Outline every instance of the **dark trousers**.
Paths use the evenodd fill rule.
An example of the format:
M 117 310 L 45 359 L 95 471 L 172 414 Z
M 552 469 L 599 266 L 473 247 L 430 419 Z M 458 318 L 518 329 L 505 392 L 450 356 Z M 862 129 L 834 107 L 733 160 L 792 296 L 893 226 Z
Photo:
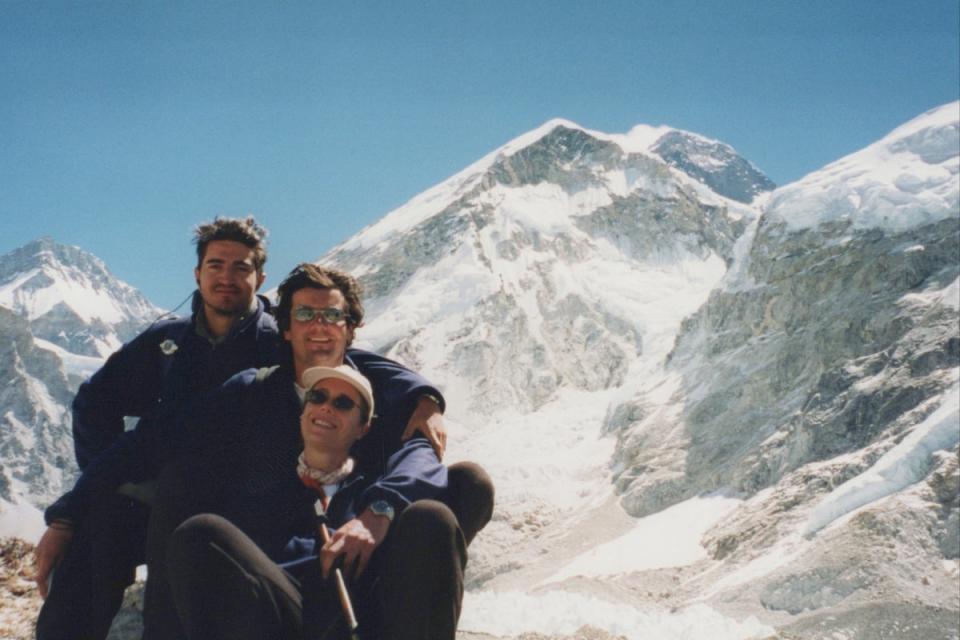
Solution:
M 207 465 L 206 460 L 186 456 L 170 463 L 165 467 L 158 478 L 156 495 L 149 520 L 146 541 L 146 559 L 148 570 L 144 602 L 144 632 L 142 640 L 175 640 L 185 637 L 175 607 L 168 580 L 166 558 L 168 543 L 173 532 L 182 523 L 194 515 L 217 512 L 218 493 L 222 485 L 222 472 Z
M 167 558 L 169 543 L 174 530 L 192 516 L 208 512 L 216 513 L 219 500 L 218 489 L 225 475 L 206 465 L 207 461 L 184 458 L 169 465 L 160 476 L 147 537 L 148 576 L 145 599 L 143 640 L 171 640 L 185 637 L 176 609 L 168 575 L 169 565 Z M 491 518 L 494 504 L 494 486 L 489 476 L 478 464 L 465 462 L 449 466 L 449 489 L 442 501 L 448 505 L 464 545 L 463 562 L 466 562 L 466 547 Z M 385 579 L 417 571 L 429 571 L 430 567 L 401 566 L 395 573 L 385 572 Z M 456 601 L 455 615 L 458 616 L 462 595 L 462 574 L 459 586 L 447 594 Z M 410 614 L 397 607 L 388 619 L 405 620 Z M 394 581 L 398 593 L 410 588 Z M 392 533 L 385 544 L 401 537 Z M 431 558 L 429 547 L 421 558 Z M 440 637 L 422 636 L 396 636 L 398 637 Z
M 167 574 L 176 607 L 186 638 L 236 640 L 273 638 L 294 640 L 302 638 L 302 601 L 299 584 L 273 562 L 238 528 L 222 517 L 211 514 L 201 514 L 188 519 L 171 536 L 167 552 Z
M 461 610 L 464 586 L 464 570 L 467 562 L 466 539 L 452 511 L 442 503 L 430 499 L 411 503 L 397 518 L 385 543 L 380 594 L 383 610 L 383 633 L 372 637 L 393 640 L 454 640 Z
M 49 593 L 41 608 L 37 621 L 36 636 L 38 640 L 99 640 L 105 638 L 115 615 L 121 606 L 125 589 L 133 582 L 136 567 L 144 562 L 144 545 L 148 512 L 148 507 L 123 495 L 112 492 L 95 496 L 92 507 L 76 530 L 64 557 L 54 573 Z
M 168 578 L 178 614 L 188 639 L 235 640 L 274 638 L 316 640 L 345 637 L 346 628 L 333 582 L 319 578 L 319 565 L 314 566 L 313 579 L 305 578 L 302 584 L 278 567 L 239 529 L 218 515 L 204 514 L 187 519 L 171 536 L 167 551 Z M 466 550 L 466 541 L 451 510 L 441 502 L 426 500 L 413 503 L 398 516 L 378 554 L 379 581 L 368 573 L 351 591 L 362 640 L 454 640 L 461 607 Z M 378 601 L 384 617 L 374 619 L 380 612 L 370 600 Z
M 485 470 L 478 464 L 471 462 L 461 462 L 448 466 L 448 487 L 446 495 L 442 496 L 442 501 L 449 506 L 459 525 L 467 545 L 471 543 L 477 533 L 485 527 L 492 517 L 494 506 L 495 492 L 492 480 Z

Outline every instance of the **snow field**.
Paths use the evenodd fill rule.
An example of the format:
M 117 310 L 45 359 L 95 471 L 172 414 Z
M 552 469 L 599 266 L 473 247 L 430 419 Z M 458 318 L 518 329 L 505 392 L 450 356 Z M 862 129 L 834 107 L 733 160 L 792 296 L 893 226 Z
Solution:
M 116 299 L 105 289 L 97 287 L 83 274 L 77 270 L 52 272 L 48 270 L 34 269 L 23 274 L 15 280 L 0 287 L 0 305 L 7 307 L 32 320 L 44 315 L 58 304 L 63 303 L 87 324 L 97 320 L 110 324 L 117 323 L 129 319 L 128 314 L 118 306 Z M 21 286 L 32 278 L 44 275 L 49 276 L 52 281 L 49 285 L 40 289 L 30 290 L 20 289 Z M 109 353 L 121 345 L 106 345 Z
M 17 497 L 13 503 L 0 500 L 0 538 L 11 537 L 17 537 L 36 545 L 46 528 L 42 512 L 37 508 Z
M 937 304 L 941 304 L 956 311 L 960 311 L 960 278 L 956 278 L 950 285 L 942 289 L 907 294 L 902 297 L 901 301 L 909 303 L 916 302 L 924 305 L 931 306 Z
M 431 267 L 420 269 L 389 301 L 379 300 L 370 302 L 369 322 L 357 331 L 358 345 L 378 345 L 391 344 L 421 328 L 435 326 L 439 322 L 452 322 L 459 325 L 464 314 L 474 307 L 478 301 L 496 291 L 500 284 L 495 276 L 481 266 L 481 262 L 476 259 L 476 248 L 465 242 L 452 254 Z
M 484 424 L 468 427 L 462 422 L 470 418 L 458 414 L 453 406 L 450 410 L 450 444 L 448 458 L 451 463 L 461 459 L 475 460 L 484 465 L 496 484 L 498 509 L 524 511 L 537 504 L 550 510 L 580 508 L 587 502 L 593 502 L 609 494 L 610 488 L 609 462 L 614 450 L 615 440 L 611 437 L 601 439 L 599 426 L 605 414 L 611 391 L 595 393 L 570 390 L 564 390 L 558 399 L 535 413 L 517 416 L 492 418 Z
M 774 632 L 773 628 L 762 624 L 752 617 L 739 621 L 724 616 L 704 605 L 695 605 L 673 613 L 661 612 L 646 612 L 627 605 L 611 603 L 597 598 L 561 591 L 532 594 L 514 591 L 498 592 L 485 591 L 477 593 L 469 592 L 465 596 L 463 613 L 459 625 L 460 630 L 510 636 L 523 632 L 535 631 L 544 634 L 572 634 L 585 625 L 626 636 L 629 640 L 689 640 L 693 638 L 709 638 L 713 640 L 742 640 L 768 637 Z
M 688 500 L 638 520 L 630 531 L 614 540 L 596 547 L 572 560 L 543 583 L 558 582 L 574 576 L 600 577 L 630 572 L 661 568 L 685 566 L 707 558 L 707 553 L 699 542 L 710 527 L 739 506 L 742 501 L 722 494 L 713 494 Z
M 105 363 L 105 358 L 100 358 L 89 356 L 84 356 L 71 353 L 55 344 L 40 338 L 34 337 L 34 343 L 39 347 L 57 354 L 64 366 L 65 372 L 69 375 L 74 375 L 83 379 L 87 379 L 101 367 Z
M 847 220 L 855 229 L 878 228 L 900 231 L 960 215 L 957 186 L 960 169 L 960 102 L 954 102 L 933 110 L 896 129 L 879 141 L 774 192 L 770 200 L 769 211 L 794 231 L 815 227 L 828 222 Z

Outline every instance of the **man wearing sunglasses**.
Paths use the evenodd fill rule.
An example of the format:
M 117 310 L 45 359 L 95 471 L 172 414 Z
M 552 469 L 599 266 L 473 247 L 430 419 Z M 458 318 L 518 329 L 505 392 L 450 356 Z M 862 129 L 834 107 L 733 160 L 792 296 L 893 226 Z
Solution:
M 76 453 L 82 474 L 75 487 L 45 512 L 48 528 L 37 546 L 35 578 L 44 601 L 37 623 L 38 640 L 105 637 L 138 564 L 142 564 L 151 495 L 150 482 L 176 453 L 166 435 L 181 419 L 181 413 L 206 390 L 215 388 L 240 370 L 277 364 L 282 341 L 267 299 L 255 295 L 265 278 L 265 229 L 253 219 L 219 218 L 196 227 L 194 239 L 197 255 L 192 316 L 162 319 L 113 354 L 102 368 L 80 387 L 73 404 L 73 425 Z M 439 392 L 426 385 L 427 393 L 417 398 L 408 425 L 409 433 L 422 428 L 442 453 L 444 439 Z M 369 353 L 357 352 L 361 367 L 378 365 L 385 374 L 415 375 L 395 363 Z M 126 416 L 141 418 L 135 430 L 124 433 Z
M 395 462 L 413 448 L 428 448 L 435 467 L 440 462 L 421 433 L 406 438 L 406 423 L 425 396 L 442 408 L 440 393 L 414 373 L 397 373 L 396 365 L 367 353 L 347 350 L 364 316 L 355 279 L 344 273 L 306 263 L 296 268 L 280 286 L 276 318 L 286 344 L 279 367 L 241 372 L 222 385 L 191 417 L 198 426 L 181 430 L 183 450 L 196 452 L 166 470 L 161 477 L 148 539 L 148 589 L 145 616 L 145 640 L 175 637 L 178 631 L 168 580 L 153 579 L 166 567 L 165 556 L 171 533 L 186 519 L 200 512 L 223 516 L 247 536 L 274 562 L 280 561 L 294 521 L 302 511 L 302 484 L 294 471 L 302 446 L 298 425 L 306 393 L 302 376 L 309 368 L 347 366 L 361 370 L 371 383 L 377 410 L 368 433 L 351 449 L 358 473 L 373 480 L 356 502 L 356 515 L 337 529 L 332 542 L 351 567 L 362 567 L 382 548 L 382 562 L 405 588 L 388 589 L 383 595 L 385 637 L 399 639 L 452 640 L 460 610 L 467 544 L 491 518 L 494 486 L 479 466 L 467 462 L 449 467 L 449 484 L 438 487 L 427 467 L 396 469 Z M 407 521 L 402 515 L 410 504 L 424 500 L 431 504 L 427 517 L 417 508 Z M 392 540 L 404 539 L 404 545 L 383 545 L 389 534 Z

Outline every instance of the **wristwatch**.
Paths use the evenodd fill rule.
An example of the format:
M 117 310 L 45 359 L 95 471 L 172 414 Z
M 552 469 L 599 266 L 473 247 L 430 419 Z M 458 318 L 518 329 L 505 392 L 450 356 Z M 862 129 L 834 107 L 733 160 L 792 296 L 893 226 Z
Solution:
M 377 500 L 368 505 L 370 510 L 374 515 L 387 517 L 386 518 L 391 522 L 395 519 L 395 511 L 391 504 L 384 500 Z
M 420 398 L 425 398 L 436 404 L 438 408 L 442 408 L 441 400 L 433 394 L 429 393 L 424 393 L 420 395 Z

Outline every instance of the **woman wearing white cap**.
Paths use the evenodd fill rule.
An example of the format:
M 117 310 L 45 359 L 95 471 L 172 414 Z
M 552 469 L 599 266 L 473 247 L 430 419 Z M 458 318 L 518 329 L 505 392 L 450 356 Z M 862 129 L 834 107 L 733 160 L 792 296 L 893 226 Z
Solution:
M 354 369 L 344 364 L 338 367 L 314 367 L 303 372 L 302 385 L 306 390 L 300 424 L 304 448 L 296 470 L 303 483 L 303 513 L 281 558 L 272 559 L 228 520 L 208 514 L 193 517 L 181 526 L 171 539 L 168 561 L 177 610 L 188 638 L 342 638 L 349 627 L 331 575 L 335 563 L 343 567 L 362 639 L 454 638 L 461 595 L 450 588 L 461 583 L 466 548 L 455 517 L 446 506 L 435 500 L 447 488 L 447 474 L 427 440 L 421 438 L 410 441 L 388 461 L 389 475 L 417 483 L 417 492 L 427 499 L 415 501 L 396 515 L 393 506 L 368 492 L 377 478 L 365 478 L 350 455 L 353 445 L 368 431 L 375 408 L 369 381 Z M 367 541 L 345 533 L 359 518 L 367 518 L 362 528 L 371 532 Z M 315 513 L 336 530 L 329 541 L 323 545 Z M 314 512 L 316 501 L 324 507 Z

